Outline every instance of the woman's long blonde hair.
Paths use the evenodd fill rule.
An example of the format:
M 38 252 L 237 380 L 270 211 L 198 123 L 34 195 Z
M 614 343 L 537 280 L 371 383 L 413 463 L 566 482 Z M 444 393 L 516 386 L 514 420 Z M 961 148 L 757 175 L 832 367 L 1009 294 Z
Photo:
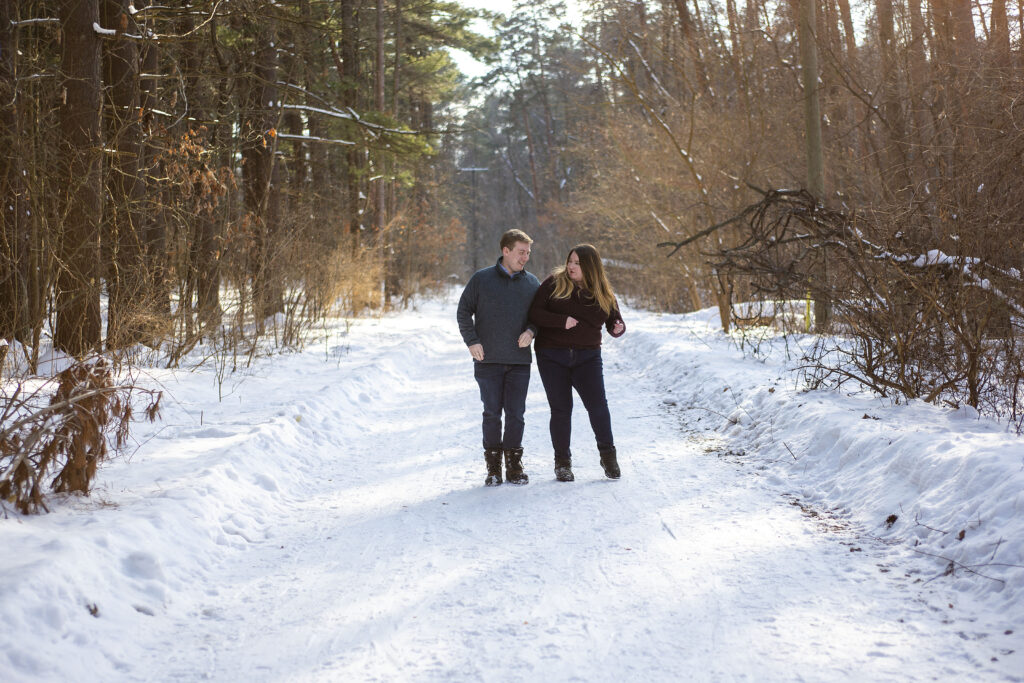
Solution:
M 596 247 L 590 244 L 579 244 L 571 249 L 566 258 L 566 265 L 573 252 L 577 254 L 582 274 L 582 286 L 598 304 L 607 315 L 616 305 L 615 297 L 604 270 L 602 260 Z M 565 265 L 553 269 L 554 289 L 552 297 L 556 299 L 566 299 L 571 296 L 574 288 L 578 286 L 569 276 Z

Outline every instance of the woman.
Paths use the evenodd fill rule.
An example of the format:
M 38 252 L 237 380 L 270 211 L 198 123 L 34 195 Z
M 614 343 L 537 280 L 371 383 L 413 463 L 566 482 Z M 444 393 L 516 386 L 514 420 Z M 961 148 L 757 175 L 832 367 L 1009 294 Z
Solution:
M 601 352 L 602 324 L 614 338 L 621 336 L 625 328 L 597 249 L 589 244 L 580 244 L 571 250 L 563 267 L 557 268 L 540 286 L 533 299 L 528 318 L 538 329 L 535 345 L 538 367 L 550 406 L 550 432 L 554 453 L 556 479 L 560 481 L 573 481 L 570 446 L 573 388 L 579 395 L 588 413 L 606 476 L 613 479 L 620 477 L 604 386 Z

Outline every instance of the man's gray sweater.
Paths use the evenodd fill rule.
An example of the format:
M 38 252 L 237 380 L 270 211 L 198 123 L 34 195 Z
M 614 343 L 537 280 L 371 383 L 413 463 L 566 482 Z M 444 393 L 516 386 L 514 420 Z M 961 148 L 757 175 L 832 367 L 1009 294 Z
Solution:
M 528 313 L 534 295 L 540 284 L 537 278 L 524 270 L 510 276 L 501 265 L 499 260 L 495 266 L 479 270 L 470 279 L 461 296 L 457 311 L 457 318 L 461 334 L 467 346 L 480 343 L 484 348 L 484 363 L 519 364 L 529 365 L 532 361 L 532 354 L 529 346 L 522 348 L 518 347 L 518 337 L 529 328 L 536 336 L 536 329 L 528 320 Z

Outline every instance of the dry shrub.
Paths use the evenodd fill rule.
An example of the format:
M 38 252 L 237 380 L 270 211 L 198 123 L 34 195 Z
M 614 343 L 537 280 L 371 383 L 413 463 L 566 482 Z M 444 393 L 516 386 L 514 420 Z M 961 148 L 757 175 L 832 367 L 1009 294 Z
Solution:
M 463 256 L 460 247 L 465 238 L 465 226 L 456 218 L 446 219 L 435 217 L 426 204 L 420 204 L 400 214 L 388 224 L 385 237 L 389 249 L 388 278 L 389 295 L 401 298 L 402 307 L 406 306 L 412 296 L 436 291 L 445 284 L 449 275 L 457 271 Z
M 355 250 L 348 246 L 340 246 L 320 257 L 311 260 L 306 283 L 311 295 L 322 303 L 324 314 L 337 313 L 347 313 L 358 314 L 367 308 L 377 309 L 381 306 L 382 296 L 381 286 L 384 270 L 384 261 L 378 250 L 365 248 Z
M 141 390 L 134 386 L 114 384 L 113 370 L 105 359 L 99 359 L 77 362 L 60 373 L 57 377 L 25 395 L 25 385 L 18 382 L 10 395 L 2 395 L 4 424 L 9 423 L 0 433 L 0 499 L 12 503 L 24 514 L 47 509 L 43 498 L 47 480 L 53 475 L 48 487 L 55 492 L 88 494 L 98 465 L 113 452 L 121 451 L 126 443 L 133 414 L 133 393 L 142 391 L 149 397 L 144 412 L 147 419 L 154 421 L 159 409 L 160 394 Z
M 751 318 L 781 301 L 820 298 L 832 301 L 835 335 L 820 337 L 803 358 L 805 375 L 812 386 L 839 386 L 851 380 L 886 396 L 969 406 L 1020 423 L 1024 406 L 1018 397 L 1024 382 L 1021 341 L 1024 291 L 1020 270 L 1008 266 L 986 245 L 1002 228 L 951 241 L 956 250 L 949 253 L 930 247 L 932 238 L 920 231 L 915 234 L 877 213 L 854 216 L 822 208 L 805 192 L 775 191 L 741 214 L 750 234 L 742 245 L 719 252 L 715 267 L 737 281 L 743 280 L 767 308 L 748 306 L 736 317 Z

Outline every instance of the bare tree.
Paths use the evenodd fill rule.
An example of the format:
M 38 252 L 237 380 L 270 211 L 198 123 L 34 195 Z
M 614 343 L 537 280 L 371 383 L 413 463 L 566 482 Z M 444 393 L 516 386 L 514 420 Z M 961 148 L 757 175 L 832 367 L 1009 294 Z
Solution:
M 59 6 L 63 41 L 62 71 L 63 79 L 58 149 L 63 177 L 58 244 L 58 272 L 55 288 L 56 323 L 54 330 L 54 343 L 57 348 L 79 357 L 98 347 L 101 342 L 99 248 L 103 201 L 100 126 L 101 96 L 101 41 L 94 28 L 99 25 L 99 0 L 62 0 Z

